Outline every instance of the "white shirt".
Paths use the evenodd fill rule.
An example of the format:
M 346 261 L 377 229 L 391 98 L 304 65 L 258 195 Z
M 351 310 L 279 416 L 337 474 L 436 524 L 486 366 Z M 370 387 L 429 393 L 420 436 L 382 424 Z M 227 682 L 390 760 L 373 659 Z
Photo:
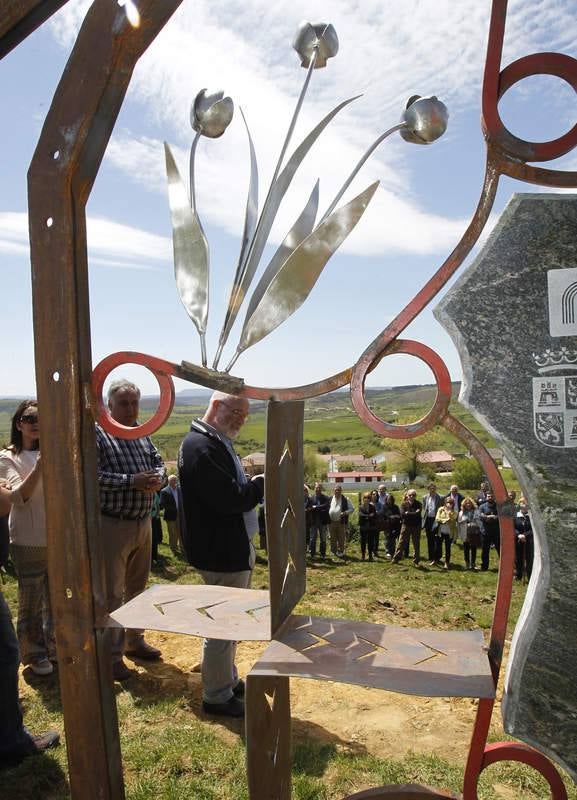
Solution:
M 5 478 L 9 483 L 14 493 L 12 497 L 13 503 L 9 518 L 9 526 L 10 540 L 11 544 L 38 547 L 46 547 L 46 525 L 42 481 L 41 476 L 29 499 L 25 503 L 18 492 L 19 487 L 35 466 L 39 454 L 39 450 L 23 450 L 17 454 L 10 450 L 5 449 L 0 452 L 0 478 Z

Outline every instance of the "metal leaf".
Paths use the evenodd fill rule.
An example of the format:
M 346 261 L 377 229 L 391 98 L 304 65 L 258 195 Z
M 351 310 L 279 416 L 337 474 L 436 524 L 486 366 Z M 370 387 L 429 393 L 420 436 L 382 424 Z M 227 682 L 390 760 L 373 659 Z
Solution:
M 307 298 L 327 262 L 360 220 L 379 184 L 378 180 L 346 205 L 337 210 L 320 225 L 300 244 L 283 265 L 267 289 L 262 299 L 250 318 L 246 318 L 237 352 L 241 352 L 259 341 L 275 329 L 298 309 Z
M 177 287 L 182 302 L 203 340 L 207 322 L 208 308 L 209 247 L 197 214 L 190 206 L 188 195 L 169 145 L 164 142 L 169 201 L 173 234 L 174 268 Z
M 257 223 L 258 209 L 258 169 L 256 156 L 253 141 L 243 112 L 241 107 L 240 111 L 245 125 L 249 143 L 250 155 L 250 177 L 245 214 L 245 220 L 242 243 L 238 263 L 237 272 L 235 276 L 235 281 L 241 270 L 247 253 L 247 248 L 254 235 Z
M 296 149 L 273 185 L 265 202 L 248 257 L 244 273 L 239 283 L 233 287 L 227 317 L 222 337 L 223 345 L 226 340 L 257 268 L 281 202 L 298 168 L 310 149 L 322 132 L 334 117 L 346 106 L 362 95 L 358 95 L 344 101 L 338 105 L 316 125 Z
M 219 343 L 213 364 L 213 369 L 216 369 L 228 334 L 236 316 L 236 310 L 232 322 L 229 326 L 230 317 L 235 308 L 234 301 L 242 276 L 250 243 L 253 239 L 257 223 L 258 209 L 258 166 L 254 146 L 244 114 L 241 107 L 241 113 L 246 129 L 249 142 L 251 168 L 249 186 L 246 205 L 243 237 L 237 265 L 225 318 L 219 339 Z
M 277 250 L 266 268 L 250 299 L 246 316 L 249 318 L 262 298 L 267 288 L 289 256 L 312 231 L 315 223 L 319 200 L 319 181 L 317 180 L 306 206 Z

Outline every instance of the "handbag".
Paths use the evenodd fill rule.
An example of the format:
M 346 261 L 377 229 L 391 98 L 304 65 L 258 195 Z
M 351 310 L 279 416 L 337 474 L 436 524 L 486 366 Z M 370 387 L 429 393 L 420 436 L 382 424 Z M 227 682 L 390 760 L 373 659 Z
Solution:
M 481 533 L 480 528 L 478 524 L 474 522 L 468 522 L 467 525 L 467 535 L 466 539 L 467 543 L 471 546 L 476 547 L 480 546 L 481 542 Z

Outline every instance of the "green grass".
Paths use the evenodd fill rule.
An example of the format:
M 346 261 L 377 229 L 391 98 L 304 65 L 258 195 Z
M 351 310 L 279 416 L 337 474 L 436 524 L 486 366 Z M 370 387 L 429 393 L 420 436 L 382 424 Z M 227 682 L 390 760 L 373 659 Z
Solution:
M 150 667 L 122 687 L 116 687 L 127 799 L 137 800 L 247 800 L 244 735 L 240 723 L 211 722 L 200 713 L 199 683 L 191 683 L 183 669 L 167 659 L 164 664 Z M 462 550 L 454 547 L 454 570 L 416 569 L 406 561 L 396 566 L 382 560 L 372 564 L 360 561 L 357 542 L 350 544 L 348 562 L 313 563 L 307 570 L 308 589 L 296 612 L 421 627 L 452 629 L 490 628 L 496 584 L 496 563 L 494 555 L 488 573 L 470 573 L 462 570 Z M 456 792 L 460 791 L 465 753 L 457 750 L 450 740 L 451 720 L 448 708 L 447 730 L 440 734 L 437 755 L 415 752 L 379 757 L 371 752 L 371 740 L 345 742 L 309 718 L 293 735 L 293 799 L 298 800 L 335 800 L 363 788 L 390 783 L 421 783 Z M 0 773 L 0 797 L 22 800 L 64 800 L 69 797 L 65 746 L 22 764 L 19 768 Z M 543 800 L 550 796 L 545 782 L 528 767 L 508 762 L 491 767 L 480 779 L 479 800 L 500 800 L 504 797 Z M 25 721 L 34 732 L 51 726 L 63 731 L 57 678 L 22 678 Z M 162 546 L 164 564 L 151 575 L 152 582 L 189 583 L 198 581 L 195 571 Z M 269 579 L 263 552 L 259 555 L 252 586 L 266 588 Z M 509 637 L 523 601 L 525 587 L 515 584 L 511 609 Z M 16 581 L 9 574 L 4 590 L 12 608 L 16 613 Z M 567 779 L 569 799 L 577 800 L 575 786 Z M 499 725 L 499 711 L 496 707 L 493 724 Z M 178 648 L 179 637 L 170 637 Z

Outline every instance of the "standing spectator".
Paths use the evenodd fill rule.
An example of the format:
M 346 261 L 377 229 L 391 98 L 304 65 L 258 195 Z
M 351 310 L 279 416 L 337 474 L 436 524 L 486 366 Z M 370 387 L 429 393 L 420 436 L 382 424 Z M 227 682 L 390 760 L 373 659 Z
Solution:
M 512 506 L 513 510 L 515 514 L 519 511 L 520 507 L 520 502 L 519 505 L 516 501 L 516 492 L 515 490 L 511 490 L 507 492 L 508 498 Z
M 259 537 L 259 547 L 267 553 L 266 523 L 266 517 L 265 506 L 263 502 L 259 507 L 257 516 Z
M 308 551 L 310 542 L 312 519 L 312 499 L 310 496 L 310 492 L 309 488 L 305 483 L 304 488 L 304 499 L 305 521 L 305 537 L 306 547 Z
M 15 766 L 27 757 L 40 754 L 50 748 L 57 746 L 59 742 L 59 733 L 52 731 L 34 736 L 24 727 L 18 692 L 18 675 L 19 661 L 18 640 L 14 630 L 8 605 L 2 593 L 0 593 L 0 767 Z M 0 519 L 4 519 L 10 510 L 13 497 L 9 482 L 1 480 L 0 485 Z
M 521 497 L 519 503 L 519 510 L 514 519 L 516 538 L 515 579 L 521 581 L 525 572 L 527 579 L 531 577 L 534 558 L 534 538 L 531 519 L 526 499 Z
M 249 400 L 215 390 L 203 418 L 192 421 L 190 431 L 184 439 L 179 452 L 179 471 L 185 522 L 183 540 L 189 561 L 198 571 L 206 584 L 244 589 L 249 588 L 256 557 L 252 540 L 258 528 L 256 507 L 264 497 L 264 475 L 258 475 L 248 480 L 233 443 L 249 415 Z M 239 678 L 235 663 L 236 641 L 204 639 L 202 661 L 203 709 L 208 714 L 238 718 L 244 716 L 245 683 Z
M 388 495 L 387 493 L 385 483 L 378 486 L 378 491 L 375 498 L 373 499 L 375 493 L 371 493 L 372 502 L 375 506 L 377 516 L 376 517 L 375 534 L 374 555 L 377 556 L 379 547 L 380 532 L 385 530 L 384 515 L 384 509 Z
M 18 579 L 18 608 L 17 633 L 22 661 L 38 676 L 47 676 L 53 672 L 53 663 L 56 659 L 54 633 L 50 602 L 48 580 L 46 532 L 39 437 L 39 423 L 37 402 L 33 400 L 24 400 L 18 407 L 12 418 L 9 446 L 0 453 L 0 476 L 9 482 L 12 492 L 12 507 L 9 520 L 9 527 L 12 559 Z
M 481 540 L 482 550 L 481 571 L 487 571 L 489 566 L 489 557 L 491 545 L 495 546 L 498 556 L 500 553 L 500 527 L 497 506 L 492 494 L 489 492 L 485 501 L 479 508 L 479 518 L 481 522 Z
M 330 541 L 331 553 L 336 556 L 344 558 L 345 554 L 347 538 L 349 517 L 354 509 L 352 504 L 342 492 L 342 488 L 338 485 L 334 490 L 329 508 L 330 528 Z
M 476 564 L 477 550 L 481 543 L 481 535 L 479 513 L 475 503 L 471 497 L 465 497 L 461 505 L 461 509 L 458 516 L 458 532 L 459 538 L 463 543 L 465 564 L 467 570 L 477 570 Z
M 423 528 L 425 531 L 427 539 L 428 555 L 429 566 L 432 566 L 441 559 L 441 552 L 440 547 L 441 539 L 436 534 L 437 527 L 436 516 L 438 510 L 443 504 L 443 499 L 437 492 L 435 483 L 431 483 L 428 487 L 428 494 L 424 496 L 422 500 L 423 514 Z
M 311 515 L 312 513 L 310 541 L 310 554 L 313 559 L 316 554 L 316 542 L 318 534 L 320 541 L 320 558 L 325 560 L 326 554 L 327 528 L 330 521 L 329 510 L 330 504 L 330 500 L 323 492 L 322 484 L 316 482 L 315 491 L 312 500 Z
M 161 506 L 164 511 L 164 519 L 167 525 L 169 540 L 169 546 L 174 556 L 181 554 L 180 533 L 179 494 L 178 487 L 178 479 L 176 475 L 170 475 L 168 478 L 168 485 L 161 490 Z
M 394 495 L 389 492 L 384 510 L 384 528 L 386 539 L 386 553 L 385 557 L 391 561 L 396 551 L 398 538 L 400 534 L 401 526 L 400 508 L 396 505 Z
M 160 493 L 156 492 L 153 496 L 153 503 L 151 511 L 151 566 L 158 562 L 159 555 L 158 552 L 158 546 L 162 541 L 163 537 L 162 526 L 160 515 Z
M 412 540 L 414 552 L 413 563 L 418 566 L 420 559 L 421 512 L 422 510 L 422 505 L 416 498 L 416 490 L 410 489 L 406 494 L 406 498 L 400 506 L 401 526 L 400 538 L 394 555 L 392 561 L 397 564 L 407 550 L 410 538 Z
M 149 437 L 134 439 L 121 439 L 110 434 L 96 424 L 96 438 L 100 492 L 101 532 L 107 595 L 107 608 L 110 613 L 140 593 L 145 589 L 150 570 L 152 541 L 151 516 L 154 494 L 161 489 L 167 477 L 161 457 Z M 134 674 L 123 661 L 124 647 L 127 655 L 146 660 L 155 660 L 161 657 L 161 651 L 146 643 L 143 630 L 116 628 L 108 629 L 111 642 L 113 678 L 119 681 L 127 680 Z M 132 382 L 122 379 L 111 383 L 108 393 L 108 404 L 111 416 L 117 422 L 128 427 L 136 426 L 139 412 L 140 390 Z
M 451 544 L 455 538 L 457 530 L 457 514 L 454 501 L 449 495 L 445 500 L 444 505 L 439 508 L 436 517 L 436 521 L 438 525 L 438 529 L 445 551 L 444 569 L 449 571 L 451 556 Z
M 486 481 L 482 481 L 480 485 L 480 489 L 476 501 L 478 507 L 479 507 L 486 502 L 488 496 L 491 491 L 489 483 Z
M 454 484 L 450 488 L 450 492 L 447 497 L 453 499 L 454 509 L 457 514 L 460 511 L 462 502 L 464 497 L 459 493 L 458 486 Z
M 359 525 L 361 544 L 361 556 L 363 561 L 365 560 L 367 547 L 368 545 L 369 561 L 373 561 L 374 546 L 374 541 L 377 523 L 377 513 L 375 505 L 371 500 L 371 494 L 367 492 L 363 496 L 363 501 L 359 507 Z

